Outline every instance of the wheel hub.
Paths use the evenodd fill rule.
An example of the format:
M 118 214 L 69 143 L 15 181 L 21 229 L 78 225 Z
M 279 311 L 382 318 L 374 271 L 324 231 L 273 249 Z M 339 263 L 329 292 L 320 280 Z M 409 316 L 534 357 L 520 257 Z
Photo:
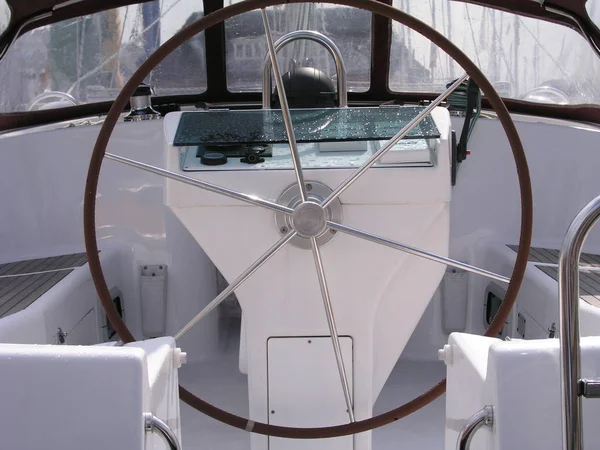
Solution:
M 319 236 L 326 230 L 327 220 L 327 212 L 318 203 L 311 201 L 307 201 L 297 206 L 292 214 L 292 227 L 301 236 L 305 238 L 310 238 Z
M 336 199 L 326 209 L 320 206 L 321 202 L 333 192 L 328 186 L 318 182 L 311 181 L 306 183 L 308 198 L 306 202 L 302 202 L 300 191 L 297 184 L 291 185 L 284 190 L 277 201 L 278 204 L 285 205 L 294 210 L 292 214 L 276 213 L 276 223 L 280 234 L 285 235 L 292 229 L 298 233 L 290 242 L 294 246 L 304 249 L 311 249 L 310 238 L 316 238 L 319 245 L 324 245 L 335 237 L 335 230 L 327 230 L 327 221 L 331 220 L 338 223 L 342 223 L 342 206 L 340 201 Z

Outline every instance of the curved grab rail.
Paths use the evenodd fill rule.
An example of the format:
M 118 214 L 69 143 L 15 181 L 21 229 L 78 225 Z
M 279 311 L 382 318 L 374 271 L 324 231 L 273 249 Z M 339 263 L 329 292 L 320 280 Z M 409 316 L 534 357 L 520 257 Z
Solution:
M 600 195 L 586 205 L 574 219 L 566 233 L 559 256 L 559 274 L 558 278 L 559 292 L 560 315 L 559 319 L 560 327 L 560 365 L 561 385 L 563 450 L 581 450 L 583 446 L 581 396 L 586 394 L 586 386 L 593 383 L 586 380 L 581 380 L 581 362 L 579 316 L 579 261 L 583 245 L 589 232 L 600 217 Z
M 161 434 L 169 446 L 170 450 L 181 450 L 182 448 L 179 443 L 178 439 L 176 435 L 166 423 L 151 413 L 144 413 L 144 424 L 145 432 L 149 433 L 157 431 Z
M 56 98 L 68 101 L 74 106 L 81 104 L 76 98 L 69 94 L 59 91 L 54 91 L 48 90 L 43 92 L 37 96 L 32 100 L 28 106 L 28 111 L 32 111 L 38 103 L 49 98 Z
M 347 85 L 346 70 L 340 50 L 333 41 L 323 34 L 319 32 L 308 30 L 298 30 L 289 33 L 283 36 L 276 41 L 274 45 L 276 54 L 284 45 L 297 40 L 306 39 L 321 44 L 327 49 L 333 58 L 336 66 L 338 85 L 338 91 L 339 107 L 347 107 Z M 268 53 L 263 64 L 263 81 L 262 85 L 263 99 L 263 108 L 267 109 L 271 107 L 271 92 L 272 88 L 271 77 L 271 68 L 273 67 Z
M 493 407 L 488 405 L 483 408 L 472 416 L 461 430 L 458 437 L 456 450 L 468 450 L 470 447 L 471 441 L 475 433 L 483 426 L 491 427 L 493 424 Z

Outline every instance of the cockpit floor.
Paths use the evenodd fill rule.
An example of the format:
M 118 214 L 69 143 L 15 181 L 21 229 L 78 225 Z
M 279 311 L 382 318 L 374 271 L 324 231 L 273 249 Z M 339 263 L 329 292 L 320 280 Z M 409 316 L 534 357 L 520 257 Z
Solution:
M 237 414 L 247 416 L 248 412 L 247 381 L 245 376 L 239 372 L 237 350 L 226 353 L 222 358 L 201 363 L 192 363 L 184 365 L 179 372 L 180 383 L 202 398 L 222 408 Z M 373 450 L 413 450 L 419 448 L 435 450 L 444 448 L 445 405 L 445 397 L 441 397 L 423 409 L 403 419 L 374 431 L 373 436 Z M 432 361 L 422 362 L 401 359 L 396 365 L 375 405 L 375 413 L 385 412 L 421 394 L 445 377 L 445 366 L 442 362 Z M 210 448 L 221 448 L 233 450 L 250 450 L 250 440 L 249 433 L 229 427 L 203 415 L 182 402 L 181 411 L 183 449 Z

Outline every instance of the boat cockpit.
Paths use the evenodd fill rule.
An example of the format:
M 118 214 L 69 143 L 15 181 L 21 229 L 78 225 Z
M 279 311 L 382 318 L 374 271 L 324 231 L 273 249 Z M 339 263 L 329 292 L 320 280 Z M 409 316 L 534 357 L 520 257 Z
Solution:
M 508 7 L 489 1 L 337 0 L 326 4 L 277 0 L 216 1 L 159 0 L 137 3 L 131 0 L 21 3 L 0 0 L 0 204 L 0 436 L 1 448 L 174 449 L 209 447 L 251 450 L 374 450 L 409 448 L 501 450 L 518 448 L 578 450 L 600 444 L 593 422 L 600 409 L 600 234 L 590 230 L 600 215 L 600 183 L 597 175 L 600 92 L 596 87 L 600 69 L 600 10 L 596 1 L 536 3 L 514 0 Z

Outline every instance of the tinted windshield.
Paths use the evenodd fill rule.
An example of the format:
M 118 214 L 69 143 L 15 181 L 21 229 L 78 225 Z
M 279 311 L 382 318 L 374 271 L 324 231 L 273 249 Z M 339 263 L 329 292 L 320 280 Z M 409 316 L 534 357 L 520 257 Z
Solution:
M 599 59 L 582 36 L 566 27 L 488 8 L 460 2 L 444 0 L 394 0 L 394 6 L 408 12 L 443 33 L 466 53 L 495 85 L 500 94 L 507 97 L 552 103 L 600 103 L 600 88 L 597 83 L 600 70 Z M 463 72 L 460 66 L 419 34 L 394 22 L 391 55 L 390 88 L 395 91 L 441 92 L 446 84 Z
M 34 30 L 19 38 L 0 64 L 0 84 L 11 88 L 4 90 L 0 100 L 0 111 L 4 112 L 37 109 L 45 105 L 53 107 L 68 106 L 74 102 L 89 103 L 114 99 L 128 78 L 150 53 L 184 26 L 202 16 L 202 3 L 195 0 L 156 0 L 144 4 L 118 8 L 57 23 Z M 156 86 L 158 95 L 197 93 L 206 90 L 205 49 L 203 32 L 183 45 L 156 68 L 149 81 Z
M 346 66 L 349 90 L 357 92 L 368 90 L 370 85 L 371 35 L 371 13 L 354 8 L 312 3 L 292 4 L 267 9 L 269 21 L 274 40 L 291 31 L 304 29 L 322 32 L 335 42 L 340 50 Z M 253 11 L 228 20 L 225 25 L 227 52 L 227 84 L 230 91 L 260 91 L 262 87 L 262 69 L 267 49 L 261 15 L 259 11 Z M 295 41 L 283 47 L 278 54 L 279 63 L 282 70 L 287 70 L 294 66 L 310 66 L 320 70 L 330 77 L 335 78 L 335 66 L 332 58 L 324 47 L 314 42 L 302 41 Z
M 0 112 L 21 111 L 43 107 L 56 107 L 114 99 L 123 84 L 148 54 L 182 28 L 203 14 L 202 2 L 197 0 L 155 0 L 150 2 L 106 11 L 69 20 L 31 31 L 19 39 L 0 63 L 0 84 L 8 87 L 0 98 Z M 597 84 L 600 62 L 583 37 L 568 28 L 466 3 L 446 0 L 394 0 L 394 6 L 410 13 L 439 30 L 465 51 L 492 81 L 502 96 L 551 103 L 600 103 L 600 89 Z M 365 11 L 342 6 L 306 3 L 268 8 L 268 16 L 275 39 L 290 31 L 304 29 L 320 31 L 334 41 L 340 49 L 346 65 L 349 91 L 368 91 L 371 81 L 372 14 Z M 393 91 L 440 92 L 446 84 L 461 73 L 462 69 L 445 54 L 417 33 L 394 22 L 390 58 L 389 88 Z M 262 67 L 266 52 L 265 40 L 260 13 L 254 10 L 225 22 L 226 65 L 223 75 L 231 92 L 260 91 L 262 84 Z M 155 86 L 158 95 L 197 94 L 206 90 L 206 53 L 204 37 L 202 33 L 181 46 L 155 70 L 148 81 Z M 315 66 L 335 81 L 335 64 L 325 48 L 313 42 L 297 41 L 284 46 L 279 53 L 280 66 L 286 71 L 292 67 Z M 0 0 L 0 25 L 9 12 L 4 3 Z

